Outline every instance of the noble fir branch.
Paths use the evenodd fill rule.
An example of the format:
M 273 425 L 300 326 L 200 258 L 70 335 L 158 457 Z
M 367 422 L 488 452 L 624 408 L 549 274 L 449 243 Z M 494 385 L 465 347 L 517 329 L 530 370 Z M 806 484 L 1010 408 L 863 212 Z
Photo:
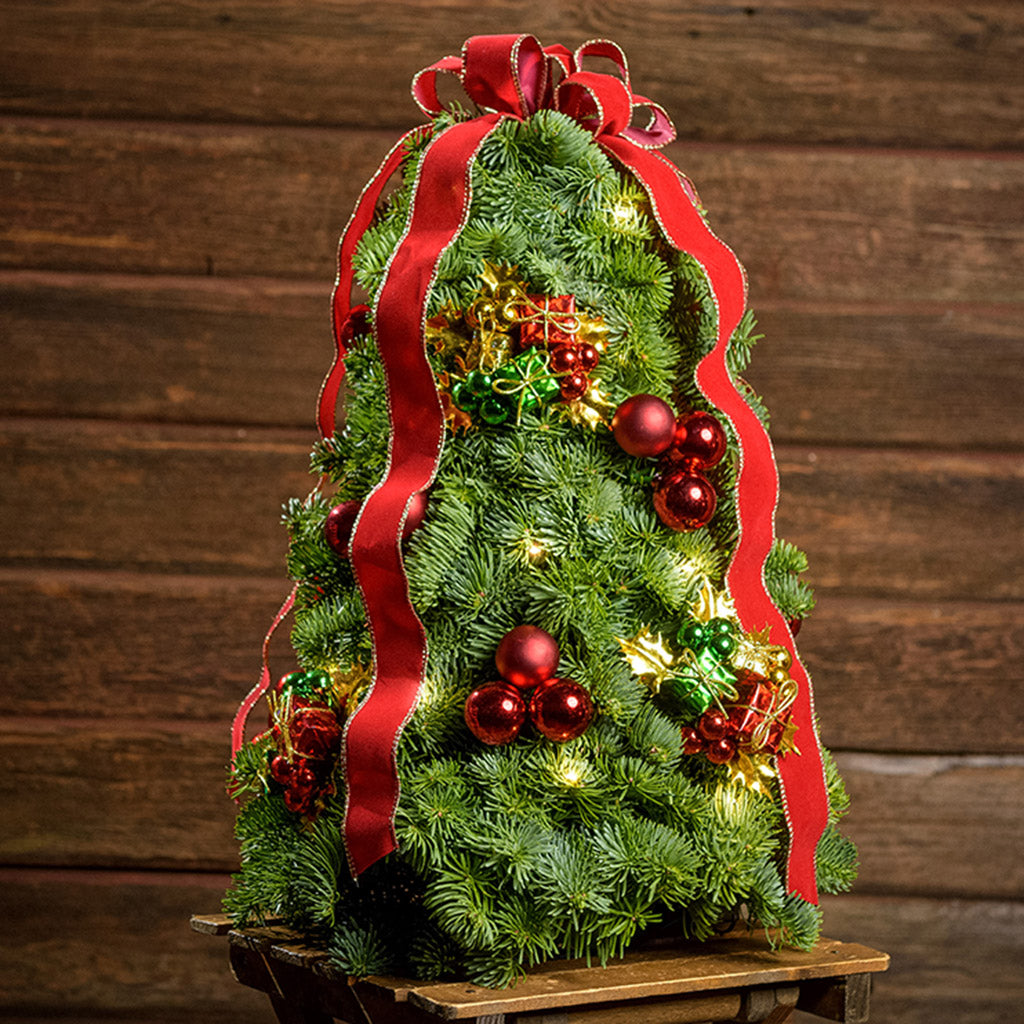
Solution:
M 246 796 L 258 796 L 267 793 L 267 769 L 269 756 L 274 748 L 270 735 L 264 734 L 251 742 L 243 744 L 235 755 L 228 776 L 228 792 L 235 800 Z
M 765 581 L 771 596 L 786 617 L 803 619 L 814 609 L 815 601 L 811 587 L 798 578 L 798 574 L 807 569 L 807 556 L 793 544 L 777 538 L 765 562 Z
M 286 808 L 280 795 L 268 794 L 252 799 L 242 807 L 236 820 L 235 834 L 240 843 L 241 870 L 232 876 L 232 886 L 225 895 L 223 907 L 238 926 L 264 923 L 267 918 L 281 915 L 289 906 L 288 891 L 292 876 L 292 856 L 300 839 L 302 825 Z
M 763 338 L 762 334 L 756 333 L 757 327 L 755 316 L 752 311 L 748 309 L 743 314 L 729 341 L 726 355 L 727 365 L 730 372 L 734 377 L 743 373 L 749 364 L 755 344 Z
M 328 949 L 330 964 L 346 974 L 356 977 L 364 977 L 374 975 L 387 975 L 394 972 L 395 960 L 392 947 L 374 924 L 347 920 L 334 930 Z

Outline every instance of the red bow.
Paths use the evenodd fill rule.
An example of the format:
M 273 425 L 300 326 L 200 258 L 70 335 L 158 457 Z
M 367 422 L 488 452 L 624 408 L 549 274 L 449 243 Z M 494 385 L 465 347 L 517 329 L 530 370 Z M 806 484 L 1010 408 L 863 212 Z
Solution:
M 585 43 L 573 53 L 561 45 L 544 48 L 533 35 L 476 36 L 466 41 L 461 58 L 446 57 L 415 75 L 412 84 L 413 97 L 423 112 L 433 117 L 447 109 L 437 95 L 437 79 L 440 74 L 456 75 L 467 95 L 482 110 L 523 119 L 543 108 L 555 109 L 570 116 L 595 135 L 620 135 L 643 148 L 661 148 L 677 138 L 674 127 L 663 107 L 631 91 L 627 59 L 618 44 L 603 39 Z M 585 57 L 610 59 L 616 65 L 620 77 L 582 70 Z M 632 126 L 634 112 L 639 109 L 649 110 L 649 123 L 643 127 Z
M 709 402 L 731 422 L 741 450 L 737 487 L 739 538 L 726 578 L 741 622 L 747 631 L 769 627 L 772 641 L 790 648 L 800 695 L 793 709 L 801 753 L 780 758 L 779 774 L 791 840 L 787 866 L 787 888 L 816 903 L 815 849 L 827 821 L 828 807 L 809 679 L 800 663 L 788 625 L 768 594 L 762 572 L 774 539 L 777 472 L 768 436 L 732 380 L 725 359 L 728 342 L 745 309 L 746 284 L 743 271 L 732 252 L 711 233 L 701 216 L 692 186 L 669 161 L 654 151 L 676 138 L 674 127 L 662 107 L 632 92 L 625 54 L 611 41 L 590 41 L 572 53 L 561 45 L 544 48 L 532 35 L 475 36 L 465 43 L 461 57 L 447 57 L 418 73 L 411 84 L 415 101 L 427 115 L 436 116 L 446 109 L 436 92 L 440 75 L 455 75 L 480 113 L 435 134 L 430 126 L 413 130 L 431 133 L 411 200 L 409 222 L 378 292 L 374 329 L 389 385 L 391 424 L 390 460 L 384 478 L 367 498 L 352 533 L 351 556 L 374 643 L 375 673 L 371 693 L 346 724 L 344 743 L 346 803 L 345 838 L 352 874 L 358 874 L 396 847 L 393 825 L 399 794 L 394 748 L 420 692 L 426 660 L 426 635 L 409 599 L 401 549 L 402 528 L 412 496 L 432 483 L 444 440 L 443 416 L 422 339 L 426 304 L 439 259 L 463 229 L 471 204 L 469 166 L 486 138 L 506 118 L 522 120 L 541 109 L 555 109 L 574 119 L 643 186 L 667 241 L 696 259 L 705 270 L 718 312 L 717 343 L 696 369 L 696 381 Z M 395 146 L 361 196 L 341 242 L 334 312 L 338 358 L 321 394 L 318 423 L 325 438 L 333 434 L 335 405 L 343 371 L 343 358 L 357 312 L 350 309 L 351 257 L 388 179 L 400 164 L 406 136 Z M 619 76 L 582 70 L 587 57 L 611 59 Z M 648 112 L 646 126 L 632 124 L 637 110 Z

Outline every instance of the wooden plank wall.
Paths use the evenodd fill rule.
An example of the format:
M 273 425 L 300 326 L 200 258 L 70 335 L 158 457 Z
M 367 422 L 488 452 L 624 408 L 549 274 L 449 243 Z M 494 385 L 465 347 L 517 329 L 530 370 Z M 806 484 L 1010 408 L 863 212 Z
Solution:
M 279 503 L 305 490 L 314 396 L 329 357 L 327 310 L 336 240 L 358 191 L 399 130 L 416 122 L 407 87 L 411 74 L 478 32 L 533 30 L 545 43 L 611 36 L 629 52 L 636 88 L 669 108 L 681 132 L 669 155 L 696 180 L 718 230 L 745 262 L 766 337 L 750 375 L 771 407 L 784 488 L 779 530 L 809 551 L 821 606 L 801 635 L 829 745 L 836 750 L 855 802 L 849 828 L 861 846 L 862 876 L 855 895 L 826 901 L 827 933 L 890 950 L 894 967 L 876 983 L 876 1019 L 934 1024 L 1015 1019 L 1024 990 L 1024 747 L 1021 706 L 1024 652 L 1024 424 L 1019 409 L 1024 370 L 1024 6 L 988 0 L 721 0 L 714 4 L 640 0 L 390 2 L 6 0 L 0 9 L 0 330 L 5 358 L 0 393 L 4 717 L 0 888 L 9 943 L 0 963 L 0 1005 L 9 1020 L 269 1020 L 268 1008 L 229 979 L 223 946 L 187 932 L 188 913 L 215 909 L 236 855 L 221 786 L 230 714 L 254 678 L 260 637 L 286 590 Z

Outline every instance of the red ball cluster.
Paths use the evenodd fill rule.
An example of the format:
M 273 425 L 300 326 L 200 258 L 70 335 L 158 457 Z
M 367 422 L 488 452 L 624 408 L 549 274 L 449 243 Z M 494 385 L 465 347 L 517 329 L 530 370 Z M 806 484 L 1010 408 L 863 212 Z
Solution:
M 716 508 L 717 494 L 703 472 L 719 463 L 727 450 L 727 437 L 719 421 L 708 412 L 694 411 L 677 416 L 668 403 L 653 394 L 634 395 L 620 404 L 612 420 L 612 432 L 619 445 L 629 454 L 640 457 L 662 456 L 653 499 L 656 512 L 663 523 L 678 532 L 692 531 L 710 522 Z
M 778 751 L 784 732 L 784 720 L 780 717 L 772 720 L 764 738 L 755 743 L 755 733 L 763 723 L 774 702 L 773 691 L 764 679 L 748 679 L 737 684 L 737 699 L 724 711 L 712 708 L 700 716 L 695 726 L 684 726 L 681 731 L 684 755 L 703 754 L 714 764 L 725 764 L 735 759 L 739 752 L 773 754 Z
M 558 378 L 562 400 L 570 401 L 583 397 L 590 385 L 590 374 L 600 363 L 600 354 L 592 344 L 579 342 L 575 334 L 564 326 L 575 319 L 575 300 L 573 296 L 550 296 L 530 295 L 531 305 L 519 307 L 523 319 L 519 326 L 519 344 L 522 349 L 533 347 L 545 348 L 549 354 L 549 366 L 552 373 Z M 537 309 L 544 310 L 539 316 Z
M 495 661 L 502 680 L 488 683 L 474 690 L 467 699 L 464 711 L 465 722 L 475 737 L 489 745 L 503 745 L 515 741 L 528 717 L 540 734 L 556 742 L 565 742 L 582 735 L 593 717 L 593 706 L 587 690 L 572 679 L 555 677 L 560 655 L 556 641 L 545 631 L 528 624 L 512 629 L 502 640 L 496 652 Z M 532 693 L 527 703 L 526 692 L 532 689 Z
M 563 400 L 570 401 L 582 397 L 588 390 L 590 383 L 589 374 L 599 365 L 600 357 L 598 351 L 593 345 L 568 342 L 553 344 L 549 341 L 549 365 L 553 373 L 560 378 L 560 390 Z
M 309 816 L 314 815 L 319 801 L 335 792 L 332 780 L 333 770 L 341 744 L 342 726 L 337 714 L 315 686 L 321 673 L 296 673 L 285 675 L 274 689 L 282 698 L 290 694 L 287 720 L 275 720 L 270 731 L 279 752 L 270 760 L 269 771 L 272 779 L 283 788 L 283 798 L 289 810 Z

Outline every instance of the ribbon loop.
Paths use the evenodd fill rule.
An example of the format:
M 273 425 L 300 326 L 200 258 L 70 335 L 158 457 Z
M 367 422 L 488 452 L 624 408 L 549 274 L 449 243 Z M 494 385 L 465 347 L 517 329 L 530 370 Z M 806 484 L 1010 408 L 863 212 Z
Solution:
M 626 84 L 613 76 L 590 72 L 579 71 L 567 77 L 559 86 L 555 98 L 558 109 L 572 118 L 596 136 L 607 134 L 618 135 L 628 128 L 632 115 L 632 98 Z
M 548 61 L 540 42 L 531 35 L 472 36 L 466 43 L 463 52 L 462 84 L 468 96 L 482 109 L 510 115 L 522 119 L 537 111 L 548 100 L 549 86 Z

